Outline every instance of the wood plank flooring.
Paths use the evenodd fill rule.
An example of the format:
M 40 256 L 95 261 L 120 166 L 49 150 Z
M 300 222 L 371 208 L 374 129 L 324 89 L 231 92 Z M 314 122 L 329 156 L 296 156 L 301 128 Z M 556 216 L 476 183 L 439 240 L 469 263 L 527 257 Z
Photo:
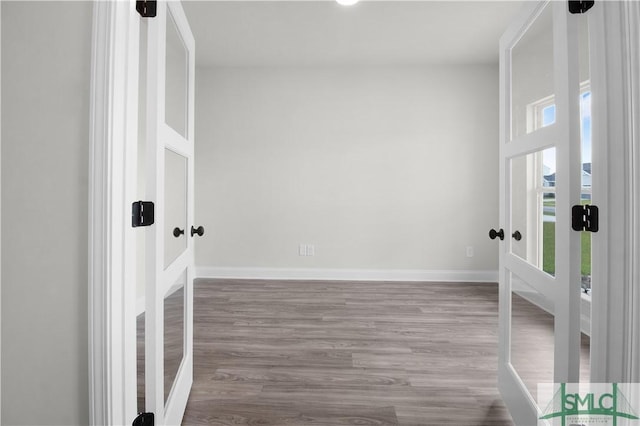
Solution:
M 230 280 L 198 280 L 195 286 L 194 321 L 194 382 L 183 425 L 444 425 L 511 425 L 512 421 L 496 390 L 497 344 L 497 284 L 427 283 L 234 281 Z

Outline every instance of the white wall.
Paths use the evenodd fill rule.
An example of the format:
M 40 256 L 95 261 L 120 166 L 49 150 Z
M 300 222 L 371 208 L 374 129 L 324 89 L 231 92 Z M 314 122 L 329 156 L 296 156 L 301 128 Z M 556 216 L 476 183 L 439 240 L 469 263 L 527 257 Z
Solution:
M 209 274 L 215 268 L 292 268 L 380 270 L 496 270 L 498 246 L 486 236 L 490 228 L 498 227 L 498 66 L 467 65 L 418 67 L 294 69 L 274 68 L 197 69 L 196 83 L 196 223 L 204 225 L 208 232 L 196 242 L 196 265 Z M 315 244 L 315 257 L 298 257 L 298 243 Z M 466 258 L 466 246 L 474 246 L 475 257 Z
M 87 245 L 89 98 L 92 4 L 83 2 L 12 2 L 2 1 L 2 255 L 2 425 L 88 425 L 87 262 Z

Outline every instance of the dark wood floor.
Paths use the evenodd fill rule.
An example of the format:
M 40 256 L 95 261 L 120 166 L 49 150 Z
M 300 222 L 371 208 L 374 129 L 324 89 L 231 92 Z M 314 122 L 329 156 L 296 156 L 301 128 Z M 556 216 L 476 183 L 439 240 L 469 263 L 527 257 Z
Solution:
M 511 419 L 496 390 L 497 344 L 497 285 L 438 283 L 293 282 L 259 281 L 198 280 L 195 287 L 194 383 L 183 424 L 236 425 L 512 425 Z

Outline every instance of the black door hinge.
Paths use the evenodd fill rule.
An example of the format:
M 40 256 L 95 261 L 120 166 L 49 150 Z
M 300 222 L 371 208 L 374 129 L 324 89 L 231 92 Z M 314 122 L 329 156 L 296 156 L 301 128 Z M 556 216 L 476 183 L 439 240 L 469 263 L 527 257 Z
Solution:
M 569 12 L 573 14 L 581 14 L 585 13 L 594 6 L 595 0 L 568 0 L 569 8 Z
M 136 9 L 142 17 L 156 17 L 157 11 L 157 0 L 136 0 Z
M 147 201 L 137 201 L 132 204 L 132 227 L 149 226 L 154 223 L 154 203 Z
M 572 230 L 579 231 L 598 232 L 599 226 L 599 220 L 598 207 L 594 205 L 576 205 L 572 207 Z
M 154 426 L 154 414 L 152 413 L 140 413 L 134 420 L 132 424 L 132 426 Z

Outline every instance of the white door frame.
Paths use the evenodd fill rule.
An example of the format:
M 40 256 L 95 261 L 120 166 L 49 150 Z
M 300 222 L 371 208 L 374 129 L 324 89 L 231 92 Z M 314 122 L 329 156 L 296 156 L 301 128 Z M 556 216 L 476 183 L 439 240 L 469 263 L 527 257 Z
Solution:
M 634 1 L 607 2 L 598 0 L 592 9 L 589 24 L 594 29 L 590 42 L 592 54 L 596 59 L 592 64 L 592 85 L 594 92 L 605 93 L 606 99 L 592 99 L 593 138 L 602 142 L 593 146 L 594 165 L 601 164 L 604 170 L 595 170 L 593 204 L 600 206 L 600 231 L 592 235 L 594 241 L 592 258 L 599 261 L 593 271 L 592 308 L 591 333 L 601 336 L 602 345 L 591 345 L 591 382 L 640 382 L 640 274 L 640 197 L 640 88 L 640 58 L 638 54 L 640 47 L 640 6 Z
M 2 329 L 1 324 L 2 324 L 1 317 L 2 317 L 1 312 L 2 301 L 1 296 L 1 269 L 1 258 L 2 260 L 1 251 L 1 242 L 0 245 L 0 330 Z M 0 83 L 1 81 L 1 70 L 2 66 L 1 57 L 1 32 L 2 12 L 1 14 L 2 7 L 1 0 L 0 1 Z M 1 215 L 2 208 L 1 197 L 1 190 L 0 192 L 0 243 L 1 241 L 1 230 L 2 226 Z M 2 424 L 1 405 L 2 398 L 1 397 L 1 391 L 2 387 L 0 379 L 0 424 Z M 1 355 L 2 351 L 1 338 L 1 332 L 0 335 L 0 377 L 1 379 Z M 0 154 L 2 150 L 1 147 L 1 105 L 0 108 Z M 0 175 L 1 177 L 1 154 L 0 156 Z M 1 83 L 0 85 L 0 101 L 1 99 Z M 1 189 L 1 179 L 0 177 L 0 189 Z
M 139 32 L 140 16 L 135 12 L 135 0 L 120 1 L 98 1 L 94 3 L 91 94 L 90 104 L 89 213 L 89 419 L 91 425 L 129 425 L 137 415 L 136 375 L 136 242 L 131 223 L 131 202 L 135 199 L 137 156 Z
M 136 0 L 116 0 L 94 2 L 92 71 L 90 107 L 91 118 L 91 142 L 89 168 L 89 378 L 90 425 L 129 425 L 137 415 L 136 312 L 136 232 L 131 225 L 131 203 L 136 200 L 137 177 L 139 56 L 140 19 L 144 19 L 135 11 Z M 193 136 L 193 110 L 188 129 Z M 189 202 L 193 203 L 193 193 L 189 193 Z M 190 172 L 190 188 L 194 173 Z M 192 248 L 193 242 L 190 237 L 187 241 Z M 193 83 L 189 88 L 193 98 Z M 191 216 L 188 223 L 194 223 Z
M 640 109 L 640 2 L 629 2 L 624 6 L 628 9 L 625 14 L 628 42 L 627 49 L 629 76 L 629 91 L 631 95 L 630 111 L 629 116 L 631 116 L 629 145 L 634 153 L 631 161 L 630 179 L 633 183 L 632 192 L 633 202 L 631 206 L 632 220 L 632 246 L 631 259 L 640 259 Z M 627 320 L 630 325 L 628 332 L 630 337 L 628 374 L 631 382 L 640 382 L 640 264 L 632 262 L 628 311 L 631 315 Z

